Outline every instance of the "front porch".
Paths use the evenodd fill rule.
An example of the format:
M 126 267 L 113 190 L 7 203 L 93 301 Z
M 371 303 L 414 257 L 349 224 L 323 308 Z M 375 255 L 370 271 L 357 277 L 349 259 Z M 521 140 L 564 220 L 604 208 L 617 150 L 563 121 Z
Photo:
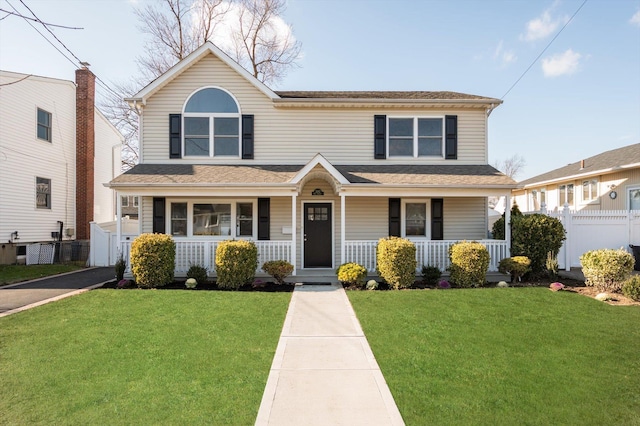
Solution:
M 220 241 L 192 241 L 176 240 L 176 254 L 175 273 L 176 277 L 185 277 L 190 265 L 197 264 L 206 267 L 212 276 L 215 276 L 215 252 Z M 413 242 L 416 246 L 417 274 L 419 274 L 423 265 L 437 266 L 443 273 L 450 266 L 449 255 L 449 247 L 459 241 L 455 240 L 425 241 L 419 240 Z M 377 240 L 354 240 L 344 242 L 341 250 L 342 256 L 340 263 L 353 262 L 363 265 L 369 271 L 369 275 L 376 275 L 376 250 Z M 296 261 L 292 241 L 255 241 L 258 251 L 258 269 L 255 273 L 259 276 L 265 276 L 260 266 L 265 262 L 275 260 L 286 260 L 295 265 Z M 508 257 L 508 246 L 505 240 L 478 240 L 488 249 L 490 256 L 489 272 L 497 272 L 499 260 Z M 334 276 L 334 271 L 330 269 L 303 268 L 294 270 L 293 276 Z M 126 259 L 130 259 L 131 240 L 121 241 L 120 248 Z

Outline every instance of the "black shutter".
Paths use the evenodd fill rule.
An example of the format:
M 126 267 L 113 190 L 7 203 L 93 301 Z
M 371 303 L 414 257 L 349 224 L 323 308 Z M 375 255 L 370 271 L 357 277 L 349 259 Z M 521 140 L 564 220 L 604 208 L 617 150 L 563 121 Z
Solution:
M 447 115 L 445 118 L 445 159 L 457 159 L 457 116 L 453 115 Z
M 254 115 L 242 115 L 242 159 L 254 159 Z
M 443 240 L 443 199 L 431 199 L 431 240 Z
M 386 159 L 386 115 L 374 115 L 374 159 Z
M 165 233 L 165 198 L 153 198 L 153 233 Z
M 401 198 L 389 198 L 389 236 L 401 237 Z
M 170 119 L 169 128 L 169 146 L 170 158 L 181 158 L 181 141 L 182 137 L 181 132 L 181 114 L 169 114 L 169 121 Z
M 258 198 L 258 240 L 270 240 L 270 198 Z

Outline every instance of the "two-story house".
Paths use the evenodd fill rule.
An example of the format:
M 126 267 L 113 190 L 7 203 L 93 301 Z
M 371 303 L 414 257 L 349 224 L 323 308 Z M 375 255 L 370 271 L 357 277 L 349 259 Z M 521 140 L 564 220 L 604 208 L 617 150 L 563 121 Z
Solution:
M 0 237 L 2 241 L 0 248 L 0 263 L 15 263 L 17 255 L 25 255 L 27 244 L 65 240 L 86 240 L 90 238 L 89 221 L 105 222 L 114 220 L 116 203 L 113 192 L 102 185 L 120 173 L 120 150 L 122 135 L 95 106 L 95 77 L 86 67 L 76 70 L 76 82 L 0 70 Z
M 140 231 L 172 234 L 177 245 L 176 275 L 184 274 L 192 262 L 213 268 L 216 243 L 228 239 L 252 239 L 258 246 L 260 264 L 266 260 L 281 259 L 292 261 L 298 274 L 330 270 L 347 261 L 358 262 L 375 272 L 375 248 L 378 238 L 394 235 L 412 239 L 418 247 L 418 263 L 447 267 L 449 246 L 459 240 L 482 240 L 490 250 L 493 270 L 501 258 L 509 256 L 506 242 L 487 239 L 487 197 L 509 195 L 516 182 L 488 165 L 487 123 L 489 112 L 502 103 L 497 99 L 451 92 L 275 92 L 261 83 L 209 41 L 128 100 L 139 111 L 141 127 L 140 164 L 108 183 L 120 196 L 139 196 Z M 131 241 L 122 241 L 122 249 L 127 253 Z
M 513 196 L 521 211 L 561 210 L 566 206 L 571 210 L 640 210 L 640 144 L 634 144 L 598 154 L 519 182 L 518 188 L 513 191 Z

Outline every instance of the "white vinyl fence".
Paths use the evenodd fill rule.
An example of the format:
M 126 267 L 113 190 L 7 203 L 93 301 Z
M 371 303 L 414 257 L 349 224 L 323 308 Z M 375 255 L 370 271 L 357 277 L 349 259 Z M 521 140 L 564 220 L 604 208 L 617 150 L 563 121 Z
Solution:
M 568 270 L 572 267 L 581 267 L 579 257 L 587 251 L 606 248 L 615 249 L 624 248 L 630 252 L 629 245 L 640 245 L 640 210 L 627 211 L 623 210 L 609 211 L 584 210 L 575 212 L 566 208 L 558 212 L 541 212 L 551 217 L 555 217 L 561 221 L 566 231 L 566 240 L 558 255 L 558 262 L 561 269 Z

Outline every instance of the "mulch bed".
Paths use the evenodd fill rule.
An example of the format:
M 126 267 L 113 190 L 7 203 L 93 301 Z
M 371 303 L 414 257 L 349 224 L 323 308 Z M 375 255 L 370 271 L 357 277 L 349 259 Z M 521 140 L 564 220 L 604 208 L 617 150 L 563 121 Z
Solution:
M 219 288 L 215 282 L 208 282 L 204 284 L 198 284 L 196 288 L 192 289 L 186 289 L 184 281 L 175 281 L 163 287 L 158 287 L 157 290 L 175 290 L 198 291 L 234 291 L 257 292 L 292 292 L 295 286 L 294 284 L 287 283 L 283 285 L 278 284 L 274 282 L 262 282 L 257 285 L 246 285 L 241 287 L 237 290 L 232 290 Z M 135 286 L 130 286 L 123 288 L 118 288 L 116 280 L 104 284 L 101 288 L 108 289 L 139 289 Z

